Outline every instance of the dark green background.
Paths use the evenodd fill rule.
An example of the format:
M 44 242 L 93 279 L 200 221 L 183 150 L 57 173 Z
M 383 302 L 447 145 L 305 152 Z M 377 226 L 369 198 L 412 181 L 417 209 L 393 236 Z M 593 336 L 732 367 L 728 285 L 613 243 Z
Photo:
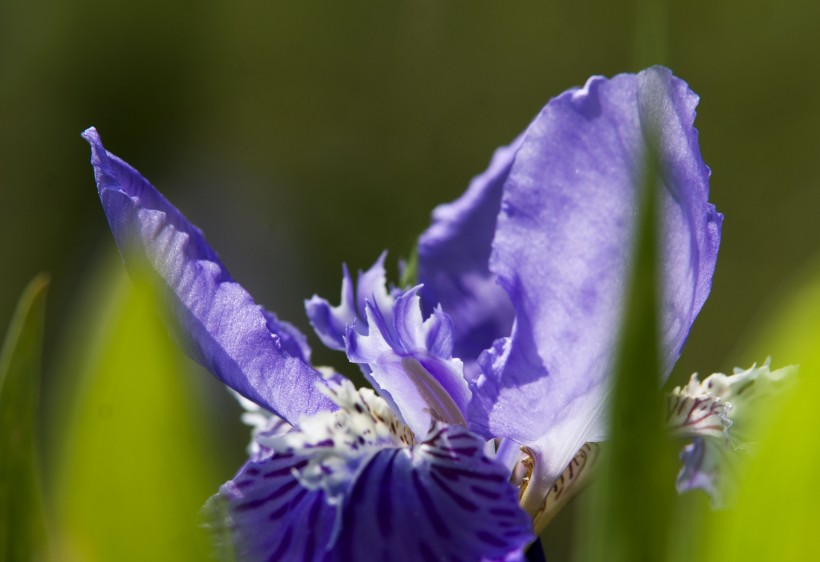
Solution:
M 307 331 L 301 301 L 315 293 L 336 298 L 342 260 L 354 268 L 366 267 L 387 247 L 392 268 L 427 224 L 433 205 L 456 198 L 473 175 L 483 170 L 494 148 L 512 139 L 551 97 L 593 75 L 638 70 L 638 60 L 664 62 L 702 96 L 697 123 L 705 159 L 712 169 L 712 199 L 726 216 L 722 246 L 711 297 L 693 331 L 675 376 L 728 368 L 757 316 L 818 253 L 820 190 L 820 33 L 820 3 L 796 0 L 671 1 L 652 31 L 664 30 L 666 52 L 634 54 L 646 3 L 599 1 L 352 1 L 116 2 L 2 0 L 0 12 L 0 326 L 7 326 L 18 294 L 34 274 L 45 269 L 53 274 L 48 321 L 45 393 L 56 374 L 48 354 L 59 346 L 68 313 L 99 259 L 114 249 L 94 188 L 88 148 L 78 135 L 89 125 L 97 126 L 108 148 L 133 164 L 201 227 L 234 274 L 257 299 Z M 319 352 L 318 362 L 337 361 L 332 354 Z

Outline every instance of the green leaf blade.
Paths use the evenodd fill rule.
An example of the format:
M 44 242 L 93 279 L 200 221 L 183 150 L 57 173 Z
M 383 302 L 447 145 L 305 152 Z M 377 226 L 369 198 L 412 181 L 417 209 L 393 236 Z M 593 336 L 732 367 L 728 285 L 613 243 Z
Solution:
M 208 447 L 210 425 L 197 404 L 198 393 L 189 375 L 192 366 L 171 341 L 157 314 L 162 305 L 148 285 L 130 282 L 119 267 L 105 281 L 106 292 L 92 306 L 98 310 L 97 326 L 88 327 L 82 337 L 88 352 L 81 362 L 73 388 L 73 406 L 62 427 L 63 447 L 54 485 L 56 492 L 55 518 L 57 523 L 59 552 L 67 559 L 91 562 L 120 561 L 197 561 L 209 558 L 210 540 L 202 526 L 201 507 L 227 476 L 216 474 L 222 457 L 219 450 Z
M 44 560 L 47 553 L 46 528 L 42 505 L 36 446 L 36 425 L 41 369 L 41 358 L 47 277 L 42 274 L 32 280 L 22 294 L 0 353 L 0 562 L 23 560 Z
M 581 560 L 605 560 L 615 562 L 655 562 L 664 558 L 669 548 L 671 519 L 675 494 L 674 452 L 664 422 L 664 402 L 660 391 L 659 326 L 658 304 L 659 284 L 659 257 L 658 192 L 659 162 L 651 142 L 646 156 L 635 239 L 635 248 L 629 284 L 626 288 L 626 311 L 614 366 L 610 412 L 610 438 L 602 446 L 603 452 L 600 464 L 600 482 L 594 483 L 583 506 L 582 514 L 586 521 L 585 533 L 589 533 L 581 548 Z

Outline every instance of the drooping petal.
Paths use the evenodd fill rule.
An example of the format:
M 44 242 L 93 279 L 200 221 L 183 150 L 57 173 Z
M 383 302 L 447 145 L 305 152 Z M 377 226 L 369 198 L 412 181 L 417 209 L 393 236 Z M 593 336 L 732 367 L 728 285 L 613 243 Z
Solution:
M 700 156 L 694 122 L 697 96 L 667 70 L 656 66 L 637 75 L 619 75 L 610 80 L 592 77 L 582 89 L 571 90 L 551 100 L 526 131 L 505 185 L 490 265 L 513 302 L 516 318 L 511 338 L 497 342 L 482 359 L 484 374 L 474 387 L 470 411 L 471 428 L 488 435 L 506 436 L 533 447 L 539 459 L 541 485 L 550 486 L 585 442 L 600 439 L 606 432 L 602 410 L 622 316 L 636 220 L 636 199 L 641 185 L 648 136 L 657 137 L 660 169 L 662 250 L 661 357 L 665 376 L 675 363 L 691 326 L 709 291 L 719 243 L 722 217 L 707 200 L 709 171 Z
M 385 401 L 368 389 L 357 390 L 346 380 L 327 388 L 338 409 L 308 417 L 287 433 L 260 440 L 260 444 L 276 453 L 249 463 L 209 501 L 205 511 L 213 531 L 234 546 L 240 560 L 308 560 L 521 560 L 523 548 L 534 539 L 529 516 L 518 507 L 517 491 L 508 481 L 508 470 L 485 455 L 485 441 L 460 426 L 439 426 L 422 442 L 416 443 L 409 428 L 399 421 Z
M 447 423 L 466 424 L 465 413 L 471 393 L 462 374 L 462 361 L 452 357 L 452 322 L 439 308 L 424 321 L 422 316 L 417 287 L 409 290 L 398 296 L 388 319 L 384 316 L 379 308 L 367 302 L 368 333 L 363 335 L 351 328 L 347 337 L 347 355 L 351 362 L 367 365 L 364 372 L 381 396 L 395 408 L 417 436 L 425 436 L 433 421 L 442 421 Z
M 438 206 L 433 212 L 431 226 L 421 235 L 418 245 L 418 281 L 424 286 L 420 292 L 425 313 L 429 314 L 438 303 L 453 320 L 455 326 L 454 355 L 472 364 L 481 351 L 489 347 L 495 339 L 509 335 L 514 313 L 508 296 L 498 284 L 488 266 L 492 241 L 501 204 L 502 188 L 511 168 L 514 157 L 523 137 L 519 137 L 508 146 L 497 149 L 487 170 L 472 180 L 466 192 L 454 202 Z
M 308 463 L 308 458 L 289 452 L 275 455 L 260 461 L 250 461 L 244 465 L 235 478 L 221 487 L 219 493 L 210 499 L 204 510 L 208 524 L 220 547 L 236 553 L 236 559 L 249 562 L 317 562 L 331 559 L 328 551 L 336 518 L 337 508 L 330 505 L 323 490 L 306 488 L 293 474 Z
M 217 537 L 226 534 L 242 560 L 257 561 L 307 561 L 332 559 L 331 550 L 341 522 L 340 509 L 344 496 L 348 494 L 361 465 L 380 449 L 413 445 L 413 436 L 409 429 L 400 422 L 385 403 L 369 389 L 356 390 L 349 380 L 331 381 L 325 390 L 338 409 L 303 418 L 298 426 L 286 429 L 275 418 L 248 405 L 255 427 L 252 457 L 235 478 L 223 486 L 206 508 L 207 518 Z
M 336 560 L 343 561 L 376 560 L 396 562 L 451 560 L 469 561 L 522 559 L 522 551 L 534 538 L 529 517 L 518 507 L 517 492 L 509 483 L 507 470 L 483 454 L 484 441 L 460 426 L 440 427 L 420 444 L 412 448 L 386 449 L 376 454 L 362 470 L 345 502 L 343 509 L 343 526 L 335 548 Z
M 324 412 L 302 419 L 300 424 L 289 431 L 266 435 L 258 434 L 256 441 L 261 449 L 272 453 L 247 464 L 233 480 L 224 486 L 208 507 L 208 516 L 218 534 L 221 530 L 231 535 L 242 560 L 333 560 L 335 540 L 344 524 L 340 511 L 343 502 L 360 472 L 360 467 L 381 450 L 410 446 L 414 443 L 412 433 L 393 413 L 387 404 L 369 389 L 356 390 L 348 380 L 328 385 L 327 393 L 339 408 L 333 412 Z
M 231 278 L 224 266 L 198 230 L 131 166 L 105 150 L 95 129 L 90 127 L 83 135 L 92 147 L 92 160 L 100 198 L 114 236 L 128 266 L 148 266 L 170 304 L 173 318 L 170 325 L 173 334 L 189 355 L 240 394 L 293 423 L 301 416 L 333 408 L 333 403 L 317 388 L 324 384 L 322 376 L 305 362 L 309 354 L 303 335 L 256 304 L 245 290 Z
M 668 424 L 673 435 L 683 438 L 692 438 L 692 442 L 686 445 L 680 454 L 683 465 L 677 480 L 678 491 L 682 492 L 700 488 L 709 494 L 713 507 L 720 507 L 732 501 L 736 487 L 737 460 L 752 452 L 756 425 L 755 415 L 763 404 L 769 402 L 790 387 L 796 379 L 797 367 L 786 367 L 771 372 L 768 361 L 759 367 L 755 365 L 746 370 L 737 369 L 729 376 L 718 373 L 711 375 L 701 382 L 695 373 L 686 386 L 676 387 L 669 395 L 668 408 Z

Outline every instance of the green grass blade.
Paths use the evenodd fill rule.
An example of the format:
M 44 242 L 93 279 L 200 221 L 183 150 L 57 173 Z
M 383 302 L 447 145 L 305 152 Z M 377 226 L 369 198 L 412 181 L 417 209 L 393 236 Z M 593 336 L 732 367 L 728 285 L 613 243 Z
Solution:
M 39 276 L 30 282 L 21 297 L 0 354 L 0 561 L 5 562 L 45 560 L 47 552 L 45 525 L 42 507 L 35 441 L 35 420 L 38 406 L 46 288 L 48 282 L 46 276 Z
M 583 507 L 587 524 L 583 530 L 581 559 L 632 562 L 662 560 L 668 547 L 669 522 L 675 491 L 674 455 L 664 425 L 663 399 L 659 386 L 660 365 L 658 351 L 658 227 L 656 218 L 658 163 L 651 151 L 647 158 L 636 237 L 636 248 L 632 269 L 631 281 L 626 294 L 626 311 L 614 373 L 610 418 L 611 437 L 604 445 L 599 482 L 593 485 Z
M 160 307 L 151 291 L 140 285 L 132 285 L 119 266 L 106 284 L 108 294 L 102 294 L 93 306 L 100 311 L 96 326 L 85 327 L 86 333 L 74 335 L 88 351 L 73 386 L 73 407 L 63 424 L 63 447 L 58 470 L 53 479 L 57 494 L 56 517 L 59 555 L 67 560 L 96 561 L 178 561 L 207 559 L 210 551 L 209 538 L 201 526 L 200 508 L 220 484 L 213 467 L 220 466 L 218 452 L 208 448 L 207 424 L 196 407 L 197 392 L 185 375 L 191 366 L 171 341 L 157 314 Z

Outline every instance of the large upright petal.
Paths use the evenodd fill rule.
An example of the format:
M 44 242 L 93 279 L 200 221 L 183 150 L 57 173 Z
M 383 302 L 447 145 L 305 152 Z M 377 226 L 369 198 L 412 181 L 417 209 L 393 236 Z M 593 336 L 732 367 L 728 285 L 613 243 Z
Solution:
M 470 412 L 472 428 L 485 433 L 510 437 L 535 448 L 544 483 L 558 476 L 585 441 L 600 438 L 605 431 L 602 409 L 621 323 L 638 208 L 637 201 L 650 136 L 658 140 L 662 254 L 661 351 L 663 374 L 668 374 L 678 357 L 690 329 L 709 292 L 719 244 L 722 217 L 707 200 L 709 171 L 700 156 L 694 122 L 697 96 L 667 70 L 656 66 L 637 75 L 619 75 L 610 80 L 592 77 L 582 89 L 571 90 L 550 101 L 527 130 L 505 185 L 490 265 L 513 301 L 517 318 L 511 338 L 498 342 L 482 359 L 484 374 L 475 387 Z
M 172 312 L 171 331 L 189 355 L 240 394 L 293 423 L 301 416 L 336 407 L 318 388 L 325 383 L 322 376 L 305 362 L 308 352 L 303 336 L 293 327 L 279 320 L 254 302 L 250 295 L 232 279 L 199 230 L 195 227 L 131 166 L 105 150 L 96 129 L 90 127 L 82 136 L 91 144 L 93 164 L 100 198 L 113 234 L 128 266 L 146 265 L 169 301 Z
M 465 193 L 456 201 L 438 206 L 433 212 L 431 226 L 421 235 L 418 245 L 418 277 L 423 286 L 420 295 L 427 315 L 439 304 L 453 320 L 455 328 L 454 355 L 468 363 L 477 359 L 479 353 L 490 346 L 495 339 L 509 335 L 513 319 L 513 310 L 509 299 L 489 269 L 488 264 L 500 206 L 503 187 L 522 139 L 520 136 L 508 146 L 500 148 L 496 151 L 487 170 L 473 179 Z

